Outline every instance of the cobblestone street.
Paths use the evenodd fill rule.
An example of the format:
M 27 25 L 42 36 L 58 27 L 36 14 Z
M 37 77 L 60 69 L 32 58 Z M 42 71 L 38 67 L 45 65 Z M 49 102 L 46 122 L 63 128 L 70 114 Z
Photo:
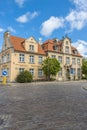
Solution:
M 13 86 L 12 85 L 8 86 L 0 86 L 0 130 L 87 130 L 87 91 L 82 88 L 85 86 L 87 86 L 87 82 L 65 82 L 67 83 L 62 82 L 62 83 L 57 82 L 54 82 L 50 83 L 38 83 L 22 84 L 21 87 L 19 83 Z

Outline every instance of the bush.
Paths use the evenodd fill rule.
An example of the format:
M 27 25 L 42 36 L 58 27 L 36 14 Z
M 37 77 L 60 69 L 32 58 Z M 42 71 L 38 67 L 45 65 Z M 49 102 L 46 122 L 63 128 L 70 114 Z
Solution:
M 26 70 L 21 72 L 20 72 L 17 77 L 16 80 L 17 82 L 22 83 L 28 82 L 32 82 L 33 78 L 30 72 Z

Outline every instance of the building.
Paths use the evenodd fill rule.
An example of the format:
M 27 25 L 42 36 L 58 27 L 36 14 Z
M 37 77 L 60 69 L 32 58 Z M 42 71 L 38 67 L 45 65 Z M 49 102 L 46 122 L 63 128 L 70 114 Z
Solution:
M 30 71 L 32 74 L 34 79 L 44 79 L 45 77 L 42 70 L 41 66 L 42 62 L 46 57 L 57 58 L 61 65 L 61 69 L 59 73 L 57 74 L 56 79 L 59 80 L 78 79 L 82 78 L 81 77 L 81 73 L 82 57 L 76 48 L 71 45 L 71 40 L 67 37 L 66 37 L 61 40 L 56 39 L 48 40 L 42 44 L 42 45 L 37 42 L 34 37 L 31 37 L 27 39 L 21 38 L 14 36 L 10 35 L 10 33 L 9 32 L 5 32 L 4 35 L 4 41 L 0 55 L 0 70 L 1 74 L 0 76 L 0 80 L 2 80 L 2 74 L 3 70 L 6 70 L 7 72 L 7 81 L 10 82 L 15 82 L 15 80 L 20 71 L 26 70 Z
M 27 39 L 17 37 L 13 36 L 11 36 L 9 32 L 5 32 L 4 37 L 4 42 L 2 48 L 1 54 L 0 55 L 1 59 L 0 68 L 1 74 L 1 78 L 0 78 L 2 81 L 2 71 L 5 70 L 8 72 L 7 79 L 7 81 L 14 82 L 18 73 L 24 70 L 27 70 L 31 72 L 33 76 L 34 79 L 43 79 L 44 77 L 41 67 L 42 61 L 46 58 L 46 54 L 45 53 L 42 49 L 40 44 L 38 43 L 37 42 L 33 37 L 31 37 Z
M 76 48 L 71 45 L 71 39 L 66 36 L 64 39 L 64 36 L 62 40 L 55 39 L 57 38 L 50 40 L 48 40 L 44 43 L 43 43 L 42 47 L 45 52 L 47 55 L 48 56 L 52 58 L 57 58 L 61 65 L 61 69 L 57 75 L 56 78 L 58 80 L 68 80 L 81 79 L 81 71 L 82 61 L 82 57 Z

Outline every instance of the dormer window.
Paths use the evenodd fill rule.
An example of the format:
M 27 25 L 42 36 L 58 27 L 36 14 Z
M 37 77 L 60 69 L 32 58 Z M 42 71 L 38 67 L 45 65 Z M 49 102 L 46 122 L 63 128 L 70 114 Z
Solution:
M 68 45 L 68 41 L 66 41 L 66 45 Z
M 69 47 L 67 45 L 65 48 L 65 53 L 69 53 Z
M 56 51 L 58 51 L 58 46 L 56 45 L 52 47 L 54 48 L 53 49 Z
M 73 54 L 77 55 L 78 53 L 78 51 L 77 50 L 73 50 Z
M 74 53 L 77 54 L 78 54 L 77 50 L 75 50 Z
M 34 51 L 34 45 L 29 45 L 29 49 L 30 51 Z

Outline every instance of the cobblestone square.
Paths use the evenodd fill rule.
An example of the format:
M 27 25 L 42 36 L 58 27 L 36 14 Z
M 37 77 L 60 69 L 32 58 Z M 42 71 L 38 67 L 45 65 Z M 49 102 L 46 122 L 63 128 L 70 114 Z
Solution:
M 87 91 L 82 88 L 85 86 L 87 86 L 87 82 L 83 82 L 58 82 L 40 83 L 20 84 L 16 84 L 8 86 L 0 86 L 0 130 L 87 130 Z

